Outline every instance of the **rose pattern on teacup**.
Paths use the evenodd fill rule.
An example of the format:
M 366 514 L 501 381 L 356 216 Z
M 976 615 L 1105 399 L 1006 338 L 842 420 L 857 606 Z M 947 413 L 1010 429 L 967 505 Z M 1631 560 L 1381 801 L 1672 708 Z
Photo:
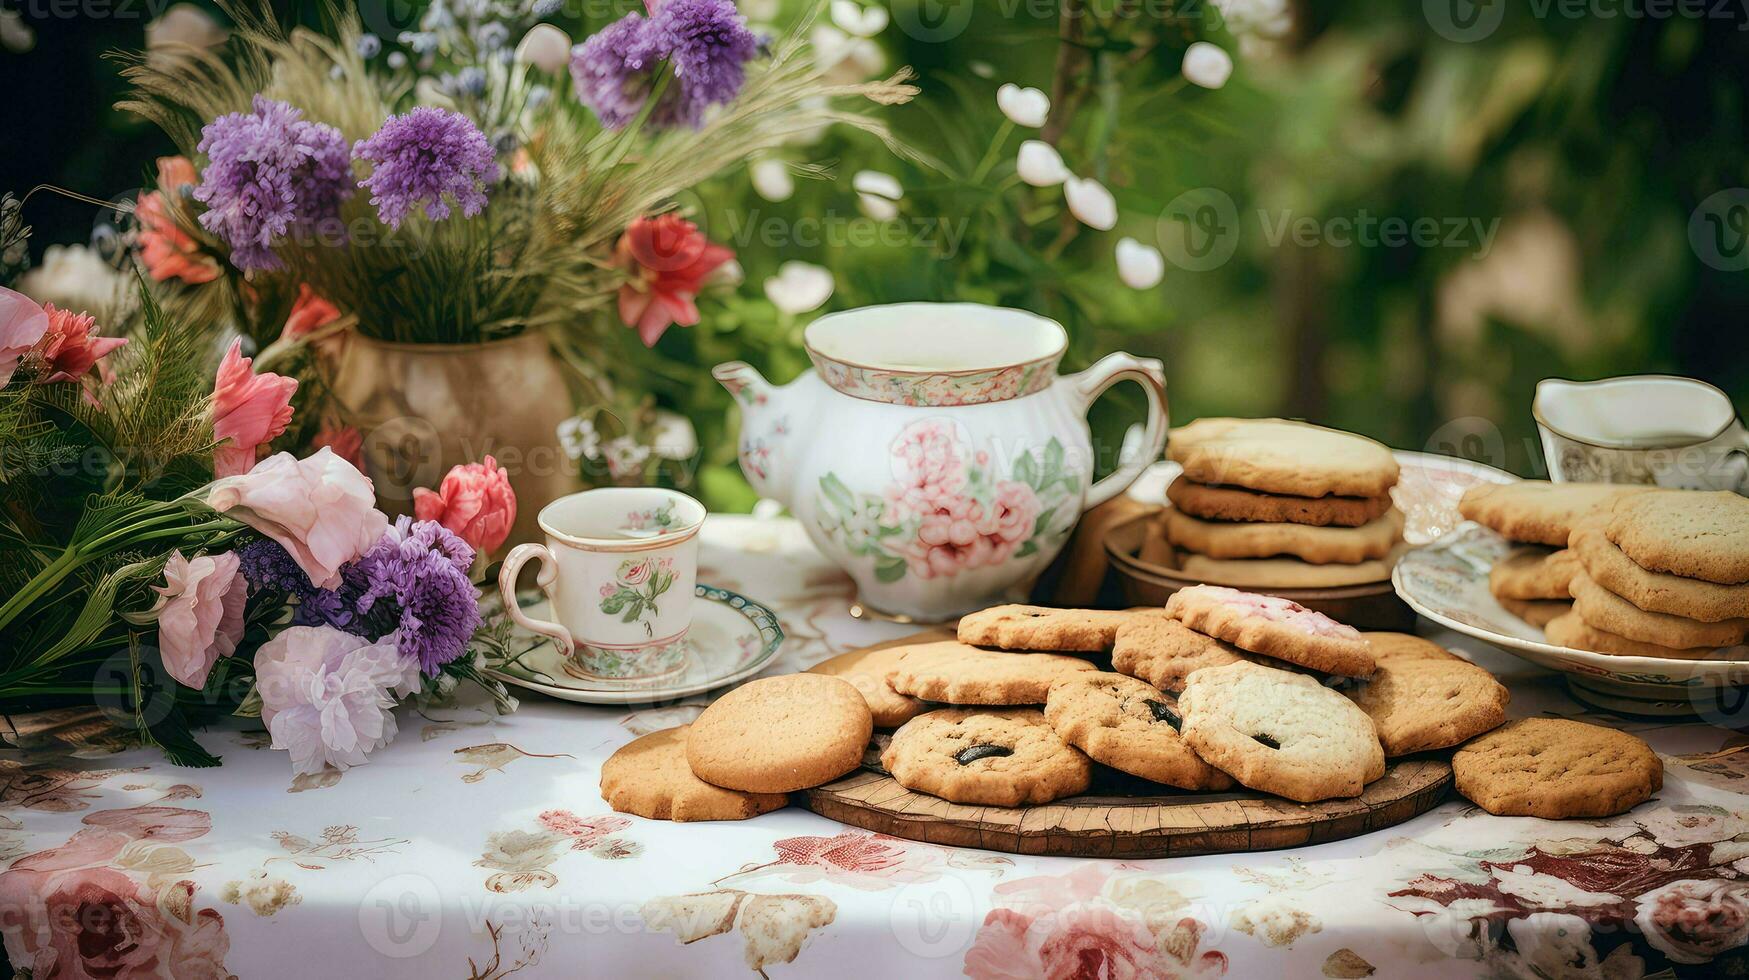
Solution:
M 619 565 L 614 580 L 601 584 L 599 609 L 606 614 L 619 616 L 624 623 L 641 623 L 647 636 L 654 636 L 653 619 L 661 613 L 657 600 L 671 588 L 675 580 L 672 557 L 624 559 Z
M 628 512 L 621 533 L 645 534 L 653 532 L 658 535 L 670 532 L 675 526 L 675 503 L 667 500 L 658 507 Z
M 1079 495 L 1081 475 L 1067 466 L 1063 446 L 1054 438 L 1045 445 L 1041 458 L 1028 449 L 1018 454 L 1005 476 L 984 450 L 969 454 L 954 425 L 942 418 L 920 420 L 904 428 L 890 448 L 894 479 L 881 494 L 855 493 L 832 471 L 820 479 L 819 508 L 824 529 L 854 555 L 874 559 L 878 580 L 891 583 L 909 575 L 928 580 L 1031 555 L 1039 550 L 1041 537 L 1065 534 L 1074 523 L 1073 498 Z

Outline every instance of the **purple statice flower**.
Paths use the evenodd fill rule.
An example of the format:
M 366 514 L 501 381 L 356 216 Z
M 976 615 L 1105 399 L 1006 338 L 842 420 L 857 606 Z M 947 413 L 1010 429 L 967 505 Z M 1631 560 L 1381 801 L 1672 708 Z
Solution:
M 621 129 L 635 118 L 649 96 L 654 73 L 666 53 L 656 33 L 649 30 L 650 21 L 633 11 L 573 48 L 569 66 L 578 98 L 593 111 L 604 126 L 610 129 Z
M 274 540 L 264 537 L 255 539 L 236 549 L 240 570 L 244 576 L 250 593 L 268 590 L 295 596 L 302 596 L 317 590 L 307 575 L 286 550 Z
M 424 105 L 400 116 L 391 116 L 370 138 L 357 142 L 354 155 L 375 164 L 371 175 L 358 184 L 369 189 L 381 220 L 397 230 L 414 206 L 423 202 L 425 215 L 436 222 L 451 216 L 451 200 L 464 216 L 476 216 L 487 204 L 487 187 L 498 179 L 500 172 L 487 138 L 472 121 L 458 112 Z
M 402 656 L 417 660 L 426 676 L 435 676 L 441 667 L 462 655 L 473 634 L 483 621 L 477 606 L 479 591 L 467 576 L 475 555 L 471 547 L 435 521 L 418 521 L 402 515 L 368 552 L 343 570 L 342 594 L 368 626 L 364 627 L 380 637 L 394 631 Z
M 344 138 L 335 127 L 303 119 L 300 109 L 256 94 L 251 113 L 233 113 L 218 117 L 204 127 L 198 150 L 209 159 L 193 197 L 209 208 L 198 217 L 202 226 L 225 241 L 232 251 L 232 263 L 244 270 L 280 268 L 281 262 L 271 249 L 285 236 L 337 221 L 341 202 L 353 193 L 349 159 Z
M 729 103 L 739 94 L 745 79 L 745 64 L 758 53 L 760 45 L 731 0 L 664 0 L 653 12 L 649 28 L 657 33 L 673 66 L 678 94 L 664 99 L 657 112 L 661 124 L 701 127 L 706 110 L 712 105 Z

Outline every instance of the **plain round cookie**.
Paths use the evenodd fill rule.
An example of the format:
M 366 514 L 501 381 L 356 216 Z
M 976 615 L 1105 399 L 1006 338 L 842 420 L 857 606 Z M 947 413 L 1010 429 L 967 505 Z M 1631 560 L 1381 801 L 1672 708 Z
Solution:
M 1179 698 L 1183 738 L 1200 757 L 1247 787 L 1304 802 L 1359 796 L 1367 784 L 1385 774 L 1385 757 L 1372 720 L 1356 704 L 1310 677 L 1245 662 L 1195 671 Z
M 1568 612 L 1550 620 L 1543 628 L 1547 642 L 1563 647 L 1618 656 L 1641 656 L 1662 659 L 1697 660 L 1722 658 L 1718 647 L 1673 648 L 1634 640 L 1593 627 L 1587 623 L 1575 612 Z
M 1229 643 L 1195 631 L 1172 619 L 1160 618 L 1133 622 L 1119 630 L 1112 653 L 1112 668 L 1119 673 L 1142 680 L 1160 691 L 1174 692 L 1181 691 L 1189 674 L 1198 669 L 1243 661 L 1250 656 Z
M 933 702 L 962 705 L 1020 705 L 1043 704 L 1052 683 L 1069 672 L 1097 670 L 1094 664 L 1080 658 L 1041 653 L 1014 653 L 981 649 L 950 640 L 913 647 L 900 658 L 886 679 L 894 691 Z
M 1176 547 L 1217 559 L 1267 558 L 1286 555 L 1314 564 L 1351 564 L 1385 558 L 1401 538 L 1404 525 L 1403 513 L 1394 509 L 1360 527 L 1318 527 L 1288 523 L 1226 522 L 1205 521 L 1171 508 L 1166 515 L 1166 539 Z
M 1510 540 L 1566 548 L 1574 524 L 1593 510 L 1611 505 L 1621 496 L 1640 493 L 1643 489 L 1610 484 L 1560 483 L 1527 480 L 1506 484 L 1484 484 L 1472 487 L 1465 492 L 1459 503 L 1461 516 L 1491 528 Z
M 1306 497 L 1264 493 L 1231 486 L 1213 486 L 1190 481 L 1181 475 L 1168 486 L 1167 499 L 1179 510 L 1192 516 L 1210 520 L 1282 522 L 1314 526 L 1360 526 L 1377 518 L 1392 507 L 1392 499 L 1388 494 L 1372 497 L 1344 497 L 1340 496 Z
M 807 669 L 808 673 L 823 674 L 842 678 L 856 687 L 866 700 L 876 727 L 889 728 L 896 727 L 928 709 L 927 702 L 893 691 L 886 680 L 898 661 L 915 644 L 900 644 L 848 652 L 821 662 Z
M 1574 529 L 1572 547 L 1587 574 L 1600 586 L 1646 611 L 1670 614 L 1707 622 L 1749 617 L 1749 586 L 1720 584 L 1643 569 L 1608 540 L 1604 530 L 1605 521 L 1593 518 Z
M 1181 719 L 1174 700 L 1148 683 L 1121 674 L 1094 671 L 1065 677 L 1051 686 L 1044 712 L 1047 721 L 1065 741 L 1085 752 L 1093 760 L 1141 778 L 1189 790 L 1219 790 L 1231 788 L 1230 778 L 1198 757 L 1179 735 Z
M 1727 585 L 1749 584 L 1749 499 L 1728 491 L 1703 492 L 1699 491 L 1659 490 L 1618 501 L 1605 528 L 1608 540 L 1620 547 L 1625 555 L 1646 570 Z
M 1305 497 L 1327 496 L 1384 497 L 1399 478 L 1399 465 L 1387 447 L 1361 436 L 1311 424 L 1277 419 L 1202 418 L 1171 432 L 1167 448 L 1169 458 L 1180 463 L 1188 481 L 1210 485 L 1230 485 L 1262 492 Z
M 1409 549 L 1405 543 L 1399 542 L 1385 558 L 1349 564 L 1315 564 L 1293 557 L 1246 559 L 1219 559 L 1187 552 L 1179 556 L 1178 568 L 1183 575 L 1204 583 L 1242 588 L 1281 589 L 1335 587 L 1388 581 L 1398 558 Z
M 925 713 L 904 724 L 895 734 L 881 757 L 882 766 L 903 787 L 958 803 L 999 806 L 1045 803 L 1087 791 L 1093 769 L 1086 755 L 1063 740 L 1035 708 L 951 708 Z
M 1556 618 L 1571 612 L 1574 604 L 1569 600 L 1523 600 L 1504 598 L 1495 600 L 1508 612 L 1536 628 L 1544 628 Z
M 1564 719 L 1534 718 L 1511 722 L 1459 748 L 1452 761 L 1457 791 L 1492 814 L 1554 819 L 1607 817 L 1625 812 L 1644 801 L 1662 786 L 1663 766 L 1658 756 L 1638 737 L 1616 730 Z
M 958 640 L 964 644 L 1014 651 L 1079 652 L 1092 653 L 1109 650 L 1120 627 L 1138 616 L 1161 615 L 1158 611 L 1134 611 L 1054 608 L 1011 604 L 992 607 L 961 617 L 957 629 Z
M 1515 548 L 1491 567 L 1489 575 L 1489 591 L 1498 599 L 1535 600 L 1561 600 L 1570 598 L 1570 582 L 1579 565 L 1577 554 L 1567 549 L 1550 551 L 1543 547 L 1532 546 Z
M 1634 640 L 1681 648 L 1709 646 L 1722 647 L 1740 644 L 1749 634 L 1749 620 L 1735 619 L 1709 623 L 1661 613 L 1647 612 L 1596 584 L 1582 569 L 1574 577 L 1571 585 L 1575 613 L 1593 627 Z
M 1400 633 L 1375 632 L 1366 634 L 1378 668 L 1371 679 L 1346 694 L 1372 719 L 1387 758 L 1454 746 L 1503 724 L 1510 692 L 1487 671 L 1422 638 Z
M 1240 648 L 1318 671 L 1352 677 L 1370 677 L 1376 665 L 1360 632 L 1290 600 L 1218 586 L 1201 585 L 1178 590 L 1168 600 L 1166 611 L 1188 628 L 1226 641 Z
M 705 708 L 691 726 L 686 741 L 687 760 L 694 774 L 713 785 L 754 793 L 788 793 L 824 784 L 858 767 L 874 726 L 867 702 L 855 686 L 841 678 L 820 674 L 799 673 L 758 679 L 727 692 Z
M 785 807 L 789 801 L 786 794 L 749 793 L 717 787 L 696 777 L 687 762 L 686 744 L 689 725 L 649 733 L 621 747 L 602 764 L 599 784 L 602 797 L 615 811 L 661 820 L 690 821 L 740 820 Z

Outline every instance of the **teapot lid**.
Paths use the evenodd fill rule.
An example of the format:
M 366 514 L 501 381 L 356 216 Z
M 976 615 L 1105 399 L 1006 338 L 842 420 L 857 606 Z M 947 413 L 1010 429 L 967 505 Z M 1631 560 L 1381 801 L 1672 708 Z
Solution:
M 814 321 L 804 332 L 804 345 L 817 370 L 830 387 L 854 397 L 905 405 L 938 407 L 1000 401 L 1034 393 L 1050 386 L 1067 345 L 1067 332 L 1055 321 L 1026 311 L 967 303 L 919 303 L 872 306 L 826 315 Z

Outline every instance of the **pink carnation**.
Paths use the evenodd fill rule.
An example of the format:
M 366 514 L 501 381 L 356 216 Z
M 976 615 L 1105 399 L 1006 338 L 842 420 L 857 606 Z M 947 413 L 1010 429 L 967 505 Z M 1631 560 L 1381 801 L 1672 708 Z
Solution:
M 284 432 L 292 417 L 291 399 L 298 386 L 297 380 L 271 373 L 253 374 L 251 359 L 240 356 L 240 339 L 233 341 L 218 370 L 213 397 L 213 437 L 222 443 L 215 452 L 214 475 L 221 478 L 246 473 L 255 463 L 260 449 Z
M 154 608 L 159 626 L 159 644 L 166 671 L 181 684 L 196 690 L 202 689 L 217 659 L 232 655 L 243 635 L 246 586 L 236 554 L 202 555 L 190 560 L 173 550 L 165 566 L 166 586 L 154 587 L 160 597 Z
M 58 309 L 51 303 L 45 303 L 43 308 L 48 320 L 47 330 L 32 352 L 43 360 L 43 382 L 80 382 L 96 368 L 99 360 L 127 342 L 125 338 L 109 338 L 98 335 L 94 317 L 84 313 L 75 314 L 68 310 Z
M 481 554 L 493 551 L 505 542 L 516 519 L 517 501 L 506 471 L 497 466 L 494 457 L 487 455 L 482 462 L 457 465 L 447 473 L 436 492 L 423 488 L 412 491 L 416 519 L 437 521 Z
M 388 528 L 387 518 L 375 508 L 371 481 L 326 446 L 302 461 L 285 452 L 266 458 L 245 474 L 216 481 L 206 500 L 214 510 L 229 514 L 280 544 L 317 587 L 332 588 L 339 584 L 341 566 L 357 558 L 373 546 Z

